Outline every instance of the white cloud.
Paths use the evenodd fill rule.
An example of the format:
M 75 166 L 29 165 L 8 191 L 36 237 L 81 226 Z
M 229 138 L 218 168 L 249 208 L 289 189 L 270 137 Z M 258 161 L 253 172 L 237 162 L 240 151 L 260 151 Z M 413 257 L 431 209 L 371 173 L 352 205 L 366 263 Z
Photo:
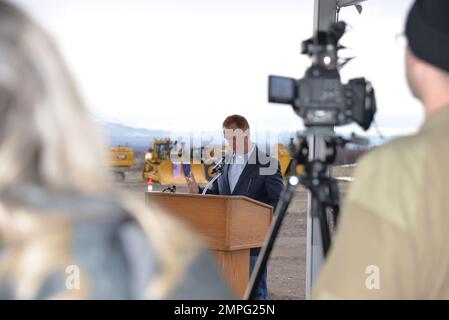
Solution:
M 58 41 L 92 112 L 99 117 L 115 118 L 127 124 L 156 129 L 198 129 L 211 130 L 219 126 L 226 115 L 240 112 L 248 117 L 253 126 L 261 128 L 286 129 L 301 128 L 301 122 L 289 106 L 267 104 L 267 75 L 272 74 L 301 77 L 309 61 L 299 53 L 301 41 L 312 35 L 313 1 L 274 0 L 256 1 L 205 1 L 81 0 L 17 0 L 42 23 Z M 413 129 L 420 123 L 422 116 L 419 106 L 410 96 L 404 81 L 401 50 L 394 43 L 394 34 L 401 31 L 410 0 L 398 1 L 368 0 L 362 15 L 358 16 L 353 8 L 344 9 L 339 16 L 353 25 L 354 30 L 343 38 L 343 43 L 356 49 L 358 57 L 344 68 L 342 74 L 344 78 L 364 76 L 374 83 L 378 100 L 378 125 L 387 129 Z

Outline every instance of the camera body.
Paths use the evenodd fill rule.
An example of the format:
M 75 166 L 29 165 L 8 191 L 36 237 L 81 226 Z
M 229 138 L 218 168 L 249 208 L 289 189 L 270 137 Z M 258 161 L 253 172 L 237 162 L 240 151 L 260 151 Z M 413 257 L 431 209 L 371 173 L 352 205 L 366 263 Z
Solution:
M 338 52 L 340 48 L 338 42 L 345 30 L 345 22 L 338 22 L 330 28 L 329 32 L 319 32 L 312 38 L 303 42 L 302 47 L 302 53 L 307 54 L 312 58 L 312 66 L 307 69 L 303 78 L 299 80 L 276 76 L 269 76 L 269 102 L 289 104 L 293 106 L 294 111 L 303 119 L 305 127 L 320 126 L 342 126 L 356 121 L 365 131 L 370 127 L 376 110 L 376 103 L 374 90 L 370 83 L 363 78 L 352 79 L 346 84 L 342 84 L 339 73 Z

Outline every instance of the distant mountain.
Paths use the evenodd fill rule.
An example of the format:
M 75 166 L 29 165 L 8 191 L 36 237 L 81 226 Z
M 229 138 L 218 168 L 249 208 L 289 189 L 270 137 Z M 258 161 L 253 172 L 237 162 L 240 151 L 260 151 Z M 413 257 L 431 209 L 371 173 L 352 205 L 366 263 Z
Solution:
M 171 131 L 140 128 L 125 125 L 113 120 L 109 120 L 102 119 L 96 121 L 104 130 L 110 146 L 116 146 L 120 145 L 125 146 L 130 146 L 136 149 L 148 149 L 151 145 L 153 139 L 171 138 Z M 397 136 L 388 136 L 383 139 L 378 136 L 373 136 L 365 135 L 364 137 L 368 139 L 370 148 L 384 143 L 396 137 Z M 279 142 L 285 145 L 289 144 L 291 138 L 296 136 L 296 133 L 292 131 L 280 131 L 278 135 Z M 204 145 L 208 145 L 208 142 L 204 141 Z M 354 148 L 352 147 L 348 145 L 349 148 Z
M 382 137 L 378 135 L 359 134 L 361 135 L 357 135 L 357 137 L 360 137 L 368 140 L 368 144 L 367 147 L 373 147 L 381 145 L 393 139 L 398 138 L 401 136 L 399 135 L 390 135 Z M 296 137 L 296 133 L 292 131 L 281 131 L 279 134 L 279 142 L 287 146 L 290 142 L 291 138 Z M 351 134 L 344 133 L 346 134 L 342 134 L 343 137 L 349 138 Z M 357 146 L 348 144 L 347 147 L 350 148 L 357 148 Z M 367 146 L 363 146 L 361 147 L 365 147 Z
M 107 138 L 109 145 L 114 146 L 130 146 L 137 149 L 148 149 L 151 145 L 153 138 L 161 139 L 170 137 L 170 132 L 161 130 L 154 130 L 142 128 L 137 128 L 114 122 L 106 121 L 97 121 L 103 129 Z

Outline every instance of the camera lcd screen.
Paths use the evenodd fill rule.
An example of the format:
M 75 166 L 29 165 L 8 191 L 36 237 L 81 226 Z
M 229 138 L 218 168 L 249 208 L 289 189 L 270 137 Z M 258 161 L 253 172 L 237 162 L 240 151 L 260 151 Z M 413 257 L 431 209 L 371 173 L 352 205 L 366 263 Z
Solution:
M 295 80 L 291 78 L 282 77 L 276 76 L 269 76 L 269 102 L 291 104 L 295 97 L 296 92 L 296 87 Z

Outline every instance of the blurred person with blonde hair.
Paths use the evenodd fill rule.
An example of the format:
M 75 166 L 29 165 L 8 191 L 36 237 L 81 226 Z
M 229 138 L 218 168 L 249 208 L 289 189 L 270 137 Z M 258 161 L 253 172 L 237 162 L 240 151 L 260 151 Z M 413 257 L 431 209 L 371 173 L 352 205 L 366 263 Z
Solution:
M 156 208 L 149 208 L 142 202 L 123 192 L 118 193 L 112 189 L 104 163 L 105 146 L 88 114 L 58 51 L 47 34 L 17 7 L 0 0 L 0 299 L 45 299 L 49 298 L 106 299 L 224 299 L 232 297 L 208 252 L 191 232 L 178 222 Z

